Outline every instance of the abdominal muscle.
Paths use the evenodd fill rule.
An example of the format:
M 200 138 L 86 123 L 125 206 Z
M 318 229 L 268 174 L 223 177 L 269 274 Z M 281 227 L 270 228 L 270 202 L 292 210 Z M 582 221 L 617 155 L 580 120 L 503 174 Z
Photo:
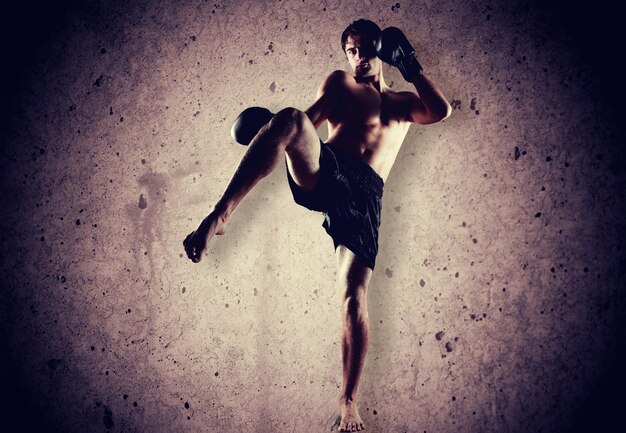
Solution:
M 408 122 L 396 122 L 384 127 L 379 121 L 365 125 L 361 124 L 357 125 L 346 122 L 333 125 L 329 120 L 329 137 L 326 143 L 331 146 L 357 158 L 372 167 L 381 178 L 386 181 L 410 125 Z

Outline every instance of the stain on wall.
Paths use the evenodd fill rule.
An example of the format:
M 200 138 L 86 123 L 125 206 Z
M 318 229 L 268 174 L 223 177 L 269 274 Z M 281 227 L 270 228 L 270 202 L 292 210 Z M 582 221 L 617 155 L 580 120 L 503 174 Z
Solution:
M 361 410 L 369 431 L 428 432 L 564 432 L 606 429 L 621 407 L 624 299 L 624 167 L 623 90 L 610 66 L 616 20 L 608 11 L 579 11 L 533 2 L 445 1 L 433 2 L 279 1 L 75 2 L 6 14 L 3 38 L 15 67 L 3 71 L 1 238 L 3 374 L 9 403 L 3 409 L 28 430 L 76 432 L 141 431 L 159 432 L 336 430 L 340 380 L 340 298 L 333 285 L 336 264 L 331 241 L 321 229 L 322 217 L 293 204 L 282 166 L 261 182 L 237 209 L 225 235 L 213 240 L 208 257 L 196 266 L 183 253 L 182 240 L 207 213 L 225 187 L 245 149 L 229 138 L 232 121 L 247 106 L 308 108 L 326 74 L 349 67 L 340 49 L 340 34 L 350 21 L 363 17 L 403 29 L 415 47 L 426 75 L 440 86 L 454 108 L 452 116 L 436 126 L 412 126 L 385 187 L 379 256 L 369 292 L 371 343 L 359 393 Z M 384 76 L 394 90 L 412 90 L 397 71 L 385 66 Z M 579 24 L 596 25 L 595 32 L 585 32 Z

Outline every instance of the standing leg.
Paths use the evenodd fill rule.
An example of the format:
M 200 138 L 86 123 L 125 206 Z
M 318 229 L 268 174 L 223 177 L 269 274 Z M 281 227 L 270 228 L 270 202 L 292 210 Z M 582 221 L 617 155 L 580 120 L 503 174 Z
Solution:
M 341 419 L 338 431 L 356 431 L 365 430 L 364 424 L 358 412 L 356 397 L 360 378 L 363 368 L 368 347 L 369 335 L 369 327 L 367 307 L 367 291 L 372 272 L 354 253 L 342 245 L 340 245 L 337 252 L 339 264 L 337 284 L 342 296 L 342 332 L 341 343 L 343 367 L 343 385 L 340 399 Z
M 188 257 L 198 263 L 206 252 L 209 240 L 215 235 L 220 235 L 225 232 L 227 220 L 244 197 L 261 179 L 271 173 L 282 160 L 286 153 L 289 170 L 297 184 L 307 190 L 312 190 L 316 185 L 319 169 L 320 143 L 315 128 L 305 113 L 293 108 L 286 108 L 277 113 L 257 134 L 251 142 L 237 169 L 221 197 L 214 206 L 214 210 L 202 221 L 198 228 L 187 236 L 183 243 Z

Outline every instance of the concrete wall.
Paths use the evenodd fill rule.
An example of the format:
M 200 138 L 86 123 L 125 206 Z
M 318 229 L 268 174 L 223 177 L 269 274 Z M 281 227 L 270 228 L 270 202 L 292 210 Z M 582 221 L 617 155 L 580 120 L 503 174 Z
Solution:
M 3 124 L 1 220 L 3 356 L 10 400 L 6 415 L 32 429 L 69 432 L 218 432 L 329 431 L 335 425 L 340 382 L 340 299 L 332 284 L 336 265 L 331 242 L 321 227 L 322 217 L 293 204 L 282 166 L 263 181 L 237 210 L 225 235 L 214 240 L 208 258 L 197 266 L 183 255 L 182 240 L 206 214 L 227 183 L 245 149 L 232 141 L 228 132 L 236 114 L 249 105 L 307 108 L 320 82 L 331 70 L 348 68 L 338 40 L 350 21 L 363 17 L 403 29 L 414 44 L 427 76 L 439 84 L 456 109 L 446 122 L 429 126 L 412 126 L 385 189 L 380 251 L 369 295 L 372 340 L 360 391 L 360 407 L 370 432 L 562 432 L 601 425 L 615 416 L 622 338 L 624 263 L 624 137 L 619 108 L 622 85 L 605 68 L 611 45 L 609 26 L 587 34 L 581 24 L 602 24 L 607 16 L 543 6 L 537 2 L 439 1 L 400 2 L 347 1 L 157 1 L 72 3 L 62 9 L 22 10 L 7 36 L 18 61 L 8 74 Z M 411 90 L 396 70 L 385 67 L 385 78 L 396 90 Z

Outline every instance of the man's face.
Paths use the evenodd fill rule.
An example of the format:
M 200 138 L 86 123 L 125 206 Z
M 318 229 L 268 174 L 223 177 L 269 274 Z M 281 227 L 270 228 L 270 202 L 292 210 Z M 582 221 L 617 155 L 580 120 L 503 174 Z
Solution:
M 352 68 L 356 76 L 361 77 L 377 75 L 381 66 L 380 59 L 377 57 L 375 49 L 374 42 L 362 37 L 358 37 L 348 36 L 345 47 L 345 52 L 350 65 Z

